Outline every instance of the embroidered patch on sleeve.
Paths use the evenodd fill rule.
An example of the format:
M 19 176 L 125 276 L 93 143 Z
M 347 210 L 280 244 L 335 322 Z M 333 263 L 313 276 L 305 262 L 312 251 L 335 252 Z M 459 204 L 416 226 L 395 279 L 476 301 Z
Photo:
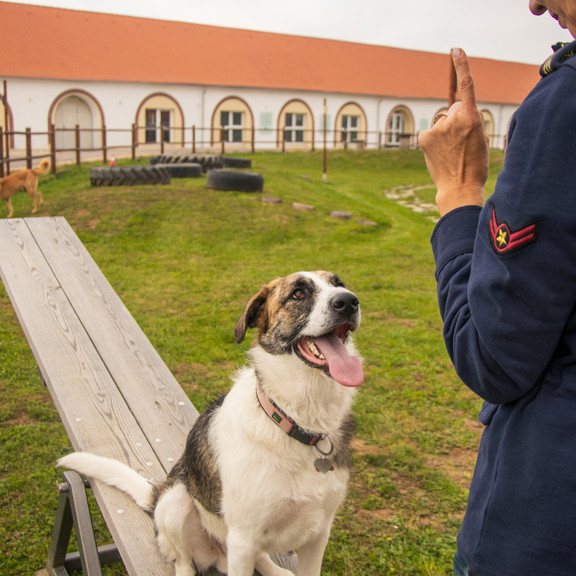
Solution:
M 495 209 L 493 209 L 489 225 L 489 229 L 492 245 L 497 254 L 508 254 L 536 241 L 538 223 L 533 223 L 517 231 L 512 231 L 506 222 L 498 223 L 496 216 Z

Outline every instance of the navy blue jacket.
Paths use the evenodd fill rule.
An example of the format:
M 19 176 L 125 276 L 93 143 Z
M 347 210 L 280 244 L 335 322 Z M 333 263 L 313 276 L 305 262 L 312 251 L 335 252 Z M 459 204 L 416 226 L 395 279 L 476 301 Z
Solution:
M 466 514 L 458 538 L 458 550 L 478 576 L 576 576 L 576 56 L 560 61 L 569 49 L 576 50 L 576 41 L 555 57 L 554 73 L 542 78 L 515 114 L 511 124 L 505 162 L 493 194 L 482 208 L 469 206 L 453 210 L 440 220 L 432 236 L 439 301 L 447 349 L 461 380 L 485 401 L 480 417 L 485 427 L 469 496 Z

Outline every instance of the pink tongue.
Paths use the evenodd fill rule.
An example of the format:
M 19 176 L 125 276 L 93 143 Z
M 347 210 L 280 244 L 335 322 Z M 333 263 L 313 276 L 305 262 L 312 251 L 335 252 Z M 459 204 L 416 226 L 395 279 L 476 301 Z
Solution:
M 350 355 L 339 337 L 333 334 L 322 337 L 313 339 L 315 343 L 325 357 L 328 363 L 330 374 L 337 382 L 344 386 L 351 387 L 358 387 L 364 382 L 364 376 L 362 366 L 360 360 L 356 357 Z

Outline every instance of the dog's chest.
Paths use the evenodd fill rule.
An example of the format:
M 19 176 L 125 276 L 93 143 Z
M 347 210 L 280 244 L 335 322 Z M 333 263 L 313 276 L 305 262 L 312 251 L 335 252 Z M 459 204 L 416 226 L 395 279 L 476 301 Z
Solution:
M 255 412 L 248 419 L 236 418 L 229 412 L 231 405 L 227 401 L 235 399 L 235 408 L 244 403 L 235 389 L 215 416 L 211 434 L 217 448 L 219 468 L 222 482 L 222 506 L 225 518 L 232 524 L 241 524 L 254 533 L 256 541 L 266 539 L 266 548 L 281 550 L 294 549 L 330 524 L 336 509 L 344 497 L 349 471 L 346 466 L 338 466 L 324 474 L 316 470 L 314 462 L 321 455 L 314 446 L 305 446 L 275 426 L 259 407 L 254 407 Z M 250 414 L 250 410 L 246 408 L 243 414 Z M 256 398 L 250 399 L 253 407 Z
M 283 502 L 276 506 L 271 507 L 267 516 L 267 521 L 262 525 L 260 537 L 268 541 L 268 547 L 279 551 L 297 549 L 305 543 L 324 531 L 331 523 L 335 510 L 342 499 L 334 497 L 327 501 L 317 501 L 299 502 L 294 500 Z

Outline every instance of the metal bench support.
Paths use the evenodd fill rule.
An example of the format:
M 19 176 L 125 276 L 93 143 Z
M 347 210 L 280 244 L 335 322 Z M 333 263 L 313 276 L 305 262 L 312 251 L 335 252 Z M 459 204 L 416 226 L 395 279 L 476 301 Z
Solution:
M 63 473 L 64 481 L 59 487 L 60 495 L 47 560 L 46 571 L 49 576 L 68 576 L 70 570 L 81 570 L 85 576 L 101 576 L 101 565 L 113 563 L 122 561 L 116 546 L 110 545 L 97 548 L 88 503 L 85 484 L 79 474 L 71 471 L 67 471 Z M 79 552 L 71 553 L 67 552 L 72 531 L 74 527 L 79 548 Z

